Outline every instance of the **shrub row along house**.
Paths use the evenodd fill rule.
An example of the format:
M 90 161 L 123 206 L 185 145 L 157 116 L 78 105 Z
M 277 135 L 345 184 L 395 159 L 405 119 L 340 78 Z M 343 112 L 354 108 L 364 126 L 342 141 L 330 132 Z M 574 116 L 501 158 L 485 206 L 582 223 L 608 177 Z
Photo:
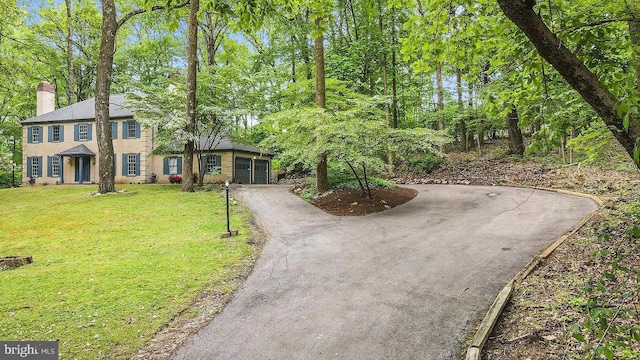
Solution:
M 23 183 L 74 184 L 98 183 L 99 162 L 95 120 L 95 99 L 90 99 L 59 109 L 55 110 L 55 90 L 52 84 L 44 82 L 39 84 L 37 91 L 37 116 L 23 120 Z M 182 154 L 157 155 L 153 153 L 155 146 L 154 142 L 157 129 L 144 127 L 134 119 L 133 113 L 124 106 L 125 100 L 124 95 L 111 95 L 110 100 L 110 113 L 114 152 L 115 178 L 117 183 L 145 183 L 150 182 L 169 183 L 170 175 L 182 176 L 183 158 Z M 271 156 L 252 146 L 237 144 L 227 138 L 203 139 L 197 144 L 199 157 L 194 155 L 194 173 L 197 173 L 199 159 L 204 167 L 204 183 L 227 181 L 248 184 L 265 184 L 270 182 Z

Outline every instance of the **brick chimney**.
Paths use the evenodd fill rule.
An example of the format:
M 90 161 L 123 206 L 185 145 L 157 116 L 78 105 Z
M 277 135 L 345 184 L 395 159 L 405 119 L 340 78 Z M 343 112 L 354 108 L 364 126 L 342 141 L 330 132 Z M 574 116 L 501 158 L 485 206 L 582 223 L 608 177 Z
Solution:
M 55 110 L 55 89 L 53 85 L 45 81 L 43 81 L 38 85 L 37 90 L 37 116 L 51 112 Z

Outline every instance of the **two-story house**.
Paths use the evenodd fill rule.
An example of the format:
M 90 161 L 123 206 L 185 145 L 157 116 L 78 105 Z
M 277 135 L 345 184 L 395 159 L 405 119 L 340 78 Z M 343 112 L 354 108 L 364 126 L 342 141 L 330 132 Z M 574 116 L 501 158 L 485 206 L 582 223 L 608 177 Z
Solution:
M 95 183 L 99 181 L 98 170 L 99 162 L 95 123 L 95 99 L 90 99 L 59 109 L 55 111 L 55 90 L 52 84 L 44 82 L 37 87 L 37 116 L 22 121 L 23 133 L 23 183 L 50 184 L 74 184 Z M 134 119 L 133 113 L 124 106 L 125 100 L 124 95 L 111 95 L 110 100 L 110 114 L 114 153 L 115 173 L 116 183 L 146 183 L 152 181 L 168 184 L 170 175 L 182 175 L 183 157 L 180 153 L 163 156 L 153 154 L 156 129 L 144 127 Z M 224 138 L 217 141 L 201 140 L 198 145 L 202 155 L 198 160 L 194 155 L 194 168 L 197 172 L 199 159 L 205 171 L 204 182 L 222 182 L 226 180 L 248 184 L 270 182 L 271 156 L 252 146 L 236 144 L 228 139 Z

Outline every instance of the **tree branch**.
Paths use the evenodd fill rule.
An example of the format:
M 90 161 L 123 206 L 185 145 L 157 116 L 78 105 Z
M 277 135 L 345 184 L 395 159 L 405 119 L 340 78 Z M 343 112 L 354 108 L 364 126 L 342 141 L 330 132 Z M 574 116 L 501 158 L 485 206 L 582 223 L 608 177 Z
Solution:
M 191 1 L 185 1 L 187 2 L 172 7 L 160 6 L 153 6 L 150 10 L 146 9 L 137 9 L 130 12 L 125 15 L 119 20 L 117 22 L 117 29 L 119 29 L 122 25 L 133 17 L 140 14 L 153 11 L 169 9 L 177 9 L 185 7 L 189 5 Z
M 23 45 L 29 45 L 23 41 L 25 40 L 23 39 L 18 39 L 5 34 L 1 32 L 0 33 L 0 37 L 3 37 L 16 42 Z

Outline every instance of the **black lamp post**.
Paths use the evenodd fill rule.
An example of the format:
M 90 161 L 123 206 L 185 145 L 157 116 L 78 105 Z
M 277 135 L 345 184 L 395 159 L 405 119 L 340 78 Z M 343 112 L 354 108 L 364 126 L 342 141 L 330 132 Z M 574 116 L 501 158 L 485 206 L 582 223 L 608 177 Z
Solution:
M 225 180 L 226 202 L 226 232 L 222 233 L 222 238 L 227 238 L 238 234 L 238 230 L 231 230 L 230 227 L 230 214 L 229 193 L 229 180 Z

